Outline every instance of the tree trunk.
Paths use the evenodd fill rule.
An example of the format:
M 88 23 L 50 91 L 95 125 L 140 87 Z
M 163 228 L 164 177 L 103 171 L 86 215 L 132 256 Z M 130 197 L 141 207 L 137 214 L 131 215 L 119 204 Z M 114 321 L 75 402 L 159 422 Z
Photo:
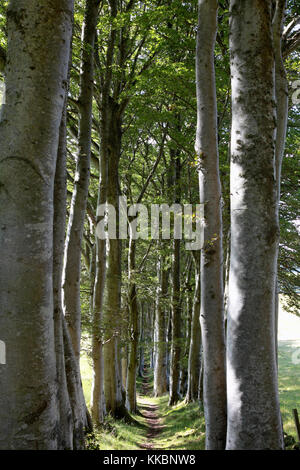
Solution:
M 138 351 L 138 312 L 137 295 L 135 279 L 135 263 L 136 241 L 130 236 L 129 244 L 128 263 L 128 271 L 129 291 L 128 295 L 129 315 L 129 349 L 127 373 L 126 392 L 126 405 L 128 410 L 133 413 L 136 413 L 137 409 L 136 404 L 136 376 L 138 359 L 137 355 Z
M 144 332 L 145 328 L 144 323 L 145 319 L 144 308 L 145 310 L 144 303 L 145 302 L 141 302 L 141 306 L 140 325 L 140 329 L 139 350 L 139 362 L 138 375 L 141 377 L 145 376 L 144 375 L 144 340 L 145 334 Z
M 79 110 L 78 152 L 76 164 L 76 173 L 72 198 L 66 239 L 63 280 L 64 294 L 64 311 L 69 329 L 73 347 L 78 365 L 80 357 L 81 323 L 80 289 L 81 267 L 81 249 L 88 194 L 90 175 L 91 143 L 92 111 L 94 66 L 94 46 L 95 36 L 98 14 L 99 0 L 87 0 L 82 35 L 82 49 L 80 83 L 80 95 L 78 100 Z
M 231 191 L 231 252 L 229 286 L 227 341 L 228 401 L 228 416 L 227 449 L 236 450 L 282 449 L 283 443 L 279 407 L 274 333 L 275 329 L 274 306 L 278 235 L 277 199 L 276 194 L 275 167 L 274 58 L 272 39 L 271 11 L 272 1 L 258 2 L 231 0 L 230 38 L 232 90 Z
M 54 193 L 53 243 L 53 292 L 54 314 L 54 325 L 55 343 L 57 374 L 59 411 L 60 419 L 60 425 L 59 432 L 60 434 L 58 447 L 62 449 L 73 449 L 73 419 L 71 406 L 68 391 L 64 350 L 63 326 L 62 289 L 62 275 L 65 231 L 67 186 L 66 175 L 66 101 L 65 104 L 60 129 L 60 135 L 57 160 L 56 165 Z
M 155 315 L 155 327 L 157 343 L 156 348 L 157 348 L 156 359 L 154 366 L 154 396 L 160 396 L 167 392 L 167 366 L 166 362 L 167 358 L 166 344 L 166 322 L 165 313 L 166 309 L 165 300 L 168 290 L 168 270 L 166 270 L 164 258 L 161 254 L 158 266 L 158 274 L 159 284 L 157 292 Z
M 120 318 L 121 270 L 120 239 L 107 238 L 106 243 L 106 263 L 107 267 L 104 293 L 103 314 L 103 321 L 104 343 L 103 347 L 104 361 L 104 387 L 107 412 L 111 413 L 114 417 L 119 418 L 127 415 L 126 409 L 123 401 L 119 367 L 118 360 L 118 347 L 120 332 Z M 107 203 L 115 208 L 117 222 L 119 214 L 119 162 L 121 146 L 121 118 L 118 103 L 108 96 L 105 112 L 102 116 L 103 135 L 106 139 L 102 142 L 101 157 L 106 159 L 108 171 L 107 184 Z M 117 225 L 117 235 L 118 233 L 118 223 Z
M 96 236 L 96 272 L 93 296 L 92 336 L 93 379 L 92 388 L 91 407 L 93 420 L 97 424 L 102 423 L 106 410 L 105 406 L 104 387 L 104 367 L 103 344 L 103 333 L 102 329 L 103 313 L 103 299 L 106 274 L 106 241 Z M 106 202 L 107 192 L 107 160 L 105 152 L 101 152 L 98 197 L 98 206 Z M 98 224 L 103 217 L 97 214 L 96 223 Z M 103 139 L 104 135 L 102 130 L 101 138 Z
M 122 351 L 122 386 L 126 389 L 127 376 L 128 360 L 128 350 L 127 345 L 124 345 Z
M 2 111 L 0 131 L 1 148 L 0 153 L 1 177 L 0 187 L 1 251 L 0 280 L 0 298 L 1 305 L 0 330 L 7 349 L 7 363 L 0 368 L 0 449 L 56 449 L 70 446 L 68 419 L 69 405 L 65 394 L 66 419 L 60 422 L 53 316 L 53 204 L 55 171 L 58 150 L 59 134 L 65 95 L 72 28 L 73 2 L 68 0 L 39 1 L 25 0 L 11 0 L 7 14 L 8 47 L 6 73 L 6 103 Z M 59 431 L 61 423 L 63 428 L 63 436 Z
M 186 402 L 198 401 L 198 397 L 199 379 L 201 363 L 201 339 L 200 316 L 200 256 L 197 257 L 199 258 L 195 260 L 196 264 L 195 275 L 195 290 L 193 304 L 192 320 L 191 331 L 191 338 L 189 351 L 188 370 L 188 387 L 186 397 Z
M 202 334 L 204 369 L 204 404 L 206 428 L 206 449 L 211 450 L 220 450 L 225 448 L 226 436 L 226 392 L 225 359 L 224 320 L 223 295 L 222 223 L 221 206 L 221 193 L 219 173 L 219 162 L 217 142 L 217 117 L 214 60 L 214 52 L 217 24 L 217 0 L 199 0 L 199 17 L 197 37 L 196 70 L 197 104 L 197 123 L 196 150 L 199 161 L 199 175 L 200 203 L 204 204 L 204 217 L 205 221 L 204 234 L 204 245 L 201 251 L 201 315 L 200 319 Z
M 275 59 L 275 92 L 277 108 L 277 125 L 276 134 L 275 157 L 276 184 L 277 186 L 277 216 L 279 220 L 280 189 L 281 177 L 281 170 L 284 153 L 288 115 L 288 85 L 286 73 L 282 55 L 282 37 L 283 25 L 285 16 L 286 0 L 277 0 L 275 12 L 273 20 L 273 36 Z M 278 324 L 279 302 L 279 293 L 278 278 L 276 278 L 275 307 L 275 337 L 276 359 L 277 361 L 278 349 Z
M 172 278 L 172 337 L 171 352 L 170 375 L 169 406 L 174 405 L 179 401 L 180 397 L 179 389 L 180 381 L 180 368 L 181 342 L 182 336 L 181 331 L 182 321 L 181 316 L 180 293 L 180 240 L 174 238 L 173 243 L 173 255 Z M 174 185 L 175 203 L 180 203 L 180 190 L 179 186 L 180 182 L 180 153 L 178 152 L 172 156 L 172 148 L 171 151 L 171 158 L 175 166 Z

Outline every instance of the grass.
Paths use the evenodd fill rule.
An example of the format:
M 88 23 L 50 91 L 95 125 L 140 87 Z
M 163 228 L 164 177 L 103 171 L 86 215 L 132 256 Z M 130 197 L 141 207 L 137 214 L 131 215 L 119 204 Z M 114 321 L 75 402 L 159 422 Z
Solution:
M 300 353 L 300 341 L 294 340 L 296 341 L 279 341 L 279 349 L 278 358 L 279 368 L 279 394 L 284 431 L 288 434 L 293 436 L 297 441 L 297 435 L 292 413 L 292 408 L 297 408 L 300 414 L 300 364 L 295 364 L 295 356 L 293 364 L 293 354 L 296 355 L 297 349 Z M 298 354 L 298 359 L 299 361 L 300 354 Z
M 100 450 L 136 450 L 140 449 L 139 444 L 143 439 L 146 440 L 147 429 L 145 425 L 145 420 L 142 416 L 134 415 L 134 420 L 138 421 L 138 425 L 134 423 L 130 425 L 121 420 L 117 421 L 112 419 L 110 416 L 106 417 L 103 427 L 94 430 L 95 440 L 100 443 Z M 87 404 L 90 408 L 90 399 L 92 384 L 92 367 L 90 358 L 85 354 L 83 354 L 80 363 L 83 389 Z
M 137 378 L 138 402 L 140 406 L 146 403 L 152 403 L 158 405 L 161 418 L 162 430 L 153 440 L 153 448 L 161 450 L 200 450 L 204 449 L 205 433 L 205 428 L 203 412 L 199 408 L 198 404 L 187 404 L 183 401 L 172 407 L 168 407 L 168 395 L 157 398 L 148 395 L 141 395 L 142 378 Z M 293 353 L 300 348 L 300 341 L 279 341 L 279 391 L 284 430 L 287 434 L 291 435 L 297 440 L 295 425 L 293 420 L 292 409 L 297 407 L 300 414 L 300 365 L 293 362 Z M 136 414 L 134 418 L 139 424 L 128 425 L 123 421 L 115 421 L 110 417 L 106 418 L 104 426 L 95 432 L 96 441 L 100 443 L 101 450 L 135 450 L 140 449 L 139 444 L 147 440 L 147 429 L 145 417 Z M 90 402 L 90 395 L 92 380 L 92 370 L 89 358 L 85 354 L 81 360 L 81 367 L 83 387 L 88 406 Z M 151 391 L 153 386 L 153 375 L 150 375 L 148 380 Z
M 205 446 L 205 428 L 203 412 L 199 410 L 199 405 L 195 403 L 187 404 L 183 401 L 172 407 L 168 407 L 168 396 L 166 395 L 152 400 L 159 406 L 160 414 L 162 417 L 163 428 L 161 432 L 154 441 L 154 448 L 161 450 L 204 450 Z
M 90 403 L 92 384 L 92 364 L 90 359 L 85 352 L 81 355 L 80 364 L 81 374 L 83 390 L 85 398 L 88 408 L 90 408 Z
M 139 426 L 135 424 L 128 424 L 123 421 L 124 420 L 116 421 L 110 417 L 106 417 L 104 426 L 94 431 L 95 438 L 98 443 L 101 450 L 140 450 L 139 443 L 146 438 L 147 429 L 144 424 L 142 417 L 134 416 L 135 420 L 140 422 L 142 426 Z

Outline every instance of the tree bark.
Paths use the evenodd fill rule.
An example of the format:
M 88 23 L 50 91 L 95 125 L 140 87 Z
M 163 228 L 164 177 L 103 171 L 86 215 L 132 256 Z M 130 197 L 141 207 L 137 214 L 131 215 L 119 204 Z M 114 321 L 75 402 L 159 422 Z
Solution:
M 188 370 L 188 385 L 186 397 L 186 402 L 198 401 L 199 380 L 201 363 L 201 338 L 200 315 L 200 298 L 201 300 L 200 291 L 200 255 L 195 260 L 195 288 L 193 304 L 190 347 L 189 349 Z
M 6 344 L 7 352 L 7 364 L 0 367 L 0 449 L 56 449 L 70 445 L 70 441 L 61 436 L 59 407 L 57 401 L 58 393 L 53 314 L 53 209 L 54 183 L 59 137 L 67 78 L 73 15 L 73 2 L 69 0 L 40 1 L 28 0 L 11 0 L 7 13 L 8 46 L 6 72 L 6 103 L 2 111 L 0 131 L 1 148 L 0 153 L 1 178 L 0 187 L 1 251 L 0 284 L 1 313 L 0 322 L 1 335 Z M 62 422 L 65 434 L 67 424 Z
M 64 246 L 66 215 L 67 186 L 66 173 L 66 95 L 65 102 L 60 129 L 60 133 L 55 175 L 54 194 L 53 240 L 53 294 L 54 316 L 54 327 L 57 374 L 58 392 L 59 416 L 60 425 L 59 430 L 60 435 L 58 447 L 64 449 L 73 449 L 73 419 L 71 406 L 68 392 L 64 351 L 63 325 L 62 282 L 62 277 Z
M 136 413 L 137 409 L 136 400 L 136 377 L 138 358 L 138 337 L 139 333 L 138 328 L 138 314 L 137 293 L 135 279 L 135 261 L 136 241 L 130 236 L 129 244 L 128 263 L 128 274 L 129 290 L 128 294 L 129 316 L 129 349 L 127 373 L 126 392 L 126 405 L 128 410 L 133 413 Z
M 197 38 L 196 65 L 197 111 L 197 123 L 196 150 L 199 161 L 199 177 L 200 203 L 204 204 L 204 245 L 201 251 L 201 315 L 200 319 L 202 334 L 204 369 L 204 404 L 206 428 L 206 449 L 211 450 L 220 450 L 225 448 L 226 436 L 226 388 L 223 289 L 222 233 L 221 194 L 217 140 L 217 119 L 216 96 L 214 62 L 214 52 L 217 24 L 217 0 L 199 0 L 199 14 Z
M 78 152 L 76 164 L 76 173 L 72 198 L 66 239 L 64 265 L 63 281 L 64 293 L 64 311 L 69 329 L 73 347 L 78 365 L 80 358 L 81 322 L 80 289 L 81 267 L 81 249 L 88 194 L 88 190 L 90 178 L 91 140 L 92 116 L 93 87 L 94 67 L 94 48 L 95 36 L 98 14 L 99 0 L 86 0 L 86 4 L 82 35 L 82 48 L 80 82 L 80 95 L 78 101 L 79 108 L 78 143 Z
M 231 258 L 230 263 L 227 336 L 228 424 L 226 448 L 230 450 L 282 449 L 283 443 L 279 406 L 274 332 L 275 328 L 274 308 L 278 234 L 277 202 L 275 172 L 275 150 L 274 53 L 272 39 L 271 10 L 272 2 L 231 0 L 230 40 L 232 89 L 231 189 Z
M 158 274 L 159 284 L 157 292 L 155 315 L 155 325 L 154 327 L 156 332 L 157 346 L 156 358 L 154 366 L 154 396 L 161 396 L 167 392 L 167 367 L 166 332 L 167 327 L 166 320 L 166 309 L 165 300 L 168 290 L 168 279 L 169 275 L 168 270 L 166 270 L 164 257 L 161 254 L 158 266 Z
M 144 312 L 145 308 L 143 300 L 141 303 L 140 328 L 138 329 L 140 330 L 139 347 L 139 362 L 138 375 L 141 377 L 145 376 L 144 375 L 144 363 L 145 359 L 144 354 L 144 348 L 145 328 L 144 322 L 145 320 L 145 314 Z
M 120 239 L 107 238 L 106 243 L 106 263 L 107 267 L 103 306 L 103 321 L 104 343 L 103 349 L 104 359 L 104 386 L 106 405 L 107 411 L 117 418 L 121 418 L 127 415 L 125 406 L 122 395 L 122 384 L 118 362 L 118 348 L 120 332 L 120 315 L 121 272 L 120 243 Z M 106 102 L 106 109 L 105 114 L 102 114 L 103 131 L 106 139 L 102 142 L 101 157 L 106 159 L 108 171 L 107 184 L 107 203 L 115 208 L 117 221 L 119 216 L 119 163 L 121 147 L 121 133 L 122 123 L 118 104 L 109 96 Z
M 175 405 L 180 399 L 179 387 L 180 383 L 180 363 L 182 335 L 181 332 L 182 321 L 181 316 L 180 293 L 180 240 L 174 238 L 173 243 L 173 255 L 172 278 L 172 336 L 171 351 L 170 374 L 169 405 Z M 175 172 L 173 181 L 175 198 L 175 203 L 180 203 L 180 190 L 179 186 L 180 182 L 180 169 L 181 165 L 180 160 L 180 154 L 177 150 L 176 154 L 171 148 L 171 156 L 172 162 L 175 166 Z
M 284 63 L 282 56 L 282 39 L 283 25 L 285 16 L 286 0 L 277 0 L 273 21 L 273 36 L 275 60 L 275 91 L 277 110 L 277 126 L 276 133 L 275 156 L 275 161 L 277 193 L 277 216 L 279 220 L 280 187 L 282 160 L 283 162 L 288 116 L 288 83 Z M 277 356 L 278 342 L 277 338 L 278 334 L 279 293 L 278 278 L 276 279 L 275 308 L 275 338 L 276 358 Z
M 106 242 L 96 237 L 96 271 L 93 296 L 92 329 L 92 349 L 93 371 L 93 377 L 91 401 L 91 408 L 93 420 L 97 425 L 102 424 L 106 410 L 105 406 L 104 387 L 104 368 L 103 345 L 102 318 L 103 320 L 103 296 L 105 283 L 106 269 Z M 98 204 L 104 203 L 106 199 L 106 163 L 104 158 L 101 158 L 100 167 L 100 178 L 98 198 Z M 99 222 L 98 217 L 95 221 Z

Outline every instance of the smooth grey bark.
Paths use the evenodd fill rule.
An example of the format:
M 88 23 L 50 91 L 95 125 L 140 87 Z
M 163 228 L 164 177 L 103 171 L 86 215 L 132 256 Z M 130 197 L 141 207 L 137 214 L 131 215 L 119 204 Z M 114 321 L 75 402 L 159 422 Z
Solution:
M 106 406 L 107 411 L 117 418 L 121 418 L 128 415 L 124 403 L 122 393 L 122 384 L 118 359 L 118 353 L 120 330 L 120 320 L 121 314 L 120 310 L 121 274 L 120 239 L 107 238 L 106 243 L 106 274 L 104 291 L 103 310 L 103 322 L 104 343 L 103 347 L 104 363 L 104 387 Z M 121 144 L 121 118 L 118 104 L 109 97 L 106 102 L 106 112 L 102 116 L 102 121 L 106 140 L 102 144 L 101 157 L 106 159 L 108 169 L 107 186 L 107 203 L 115 208 L 117 220 L 119 212 L 119 163 Z
M 167 353 L 166 349 L 167 345 L 166 340 L 166 332 L 167 328 L 166 317 L 166 308 L 165 301 L 168 291 L 168 283 L 169 273 L 165 266 L 165 261 L 163 255 L 161 255 L 158 264 L 158 275 L 159 283 L 156 296 L 155 319 L 155 323 L 154 327 L 156 334 L 156 356 L 154 366 L 154 396 L 160 396 L 167 392 Z
M 169 399 L 169 405 L 171 406 L 177 403 L 180 398 L 179 388 L 180 384 L 180 363 L 182 336 L 181 329 L 182 325 L 180 295 L 180 245 L 181 241 L 174 238 L 173 243 L 172 283 L 172 315 L 171 319 L 172 327 L 172 336 L 170 360 L 170 376 Z M 181 168 L 180 155 L 178 151 L 174 152 L 170 151 L 172 162 L 175 168 L 173 181 L 174 187 L 175 203 L 180 203 L 180 172 Z
M 128 296 L 129 318 L 129 342 L 128 365 L 127 370 L 126 393 L 126 405 L 128 410 L 133 413 L 136 413 L 137 409 L 136 398 L 136 376 L 138 361 L 138 339 L 139 335 L 138 322 L 138 315 L 137 292 L 135 280 L 135 263 L 136 241 L 130 234 L 128 257 L 128 277 L 129 287 Z
M 113 82 L 112 77 L 113 64 L 116 61 L 121 70 L 124 65 L 126 37 L 123 33 L 118 35 L 117 29 L 111 26 L 106 55 L 105 72 L 99 79 L 100 94 L 97 98 L 101 116 L 100 122 L 101 128 L 101 159 L 105 162 L 107 174 L 107 183 L 106 202 L 115 208 L 117 220 L 119 212 L 119 165 L 122 135 L 122 115 L 125 109 L 125 105 L 121 103 L 120 94 L 123 83 L 123 76 Z M 106 238 L 106 271 L 103 295 L 102 318 L 103 346 L 104 372 L 104 392 L 107 412 L 118 418 L 129 417 L 125 405 L 122 387 L 120 341 L 121 313 L 121 243 L 119 239 Z M 118 13 L 118 2 L 111 0 L 109 2 L 111 21 L 115 19 Z M 117 59 L 114 55 L 118 46 Z M 116 229 L 118 238 L 118 222 Z
M 85 401 L 79 372 L 71 345 L 70 339 L 66 330 L 65 321 L 63 314 L 62 291 L 62 278 L 66 213 L 66 199 L 67 195 L 66 178 L 66 107 L 63 112 L 61 125 L 55 176 L 54 193 L 53 243 L 53 292 L 55 345 L 57 368 L 58 400 L 60 420 L 59 433 L 59 449 L 83 449 L 85 445 L 85 432 L 92 432 L 92 425 Z
M 277 190 L 277 216 L 279 220 L 280 187 L 282 160 L 283 162 L 288 116 L 288 84 L 282 53 L 282 39 L 284 19 L 285 18 L 286 0 L 277 0 L 273 21 L 273 37 L 275 60 L 275 91 L 277 111 L 277 124 L 276 133 L 275 156 L 275 170 Z M 278 279 L 276 279 L 275 308 L 275 341 L 276 355 L 277 357 L 278 339 L 277 341 L 278 331 L 279 290 Z
M 69 329 L 73 347 L 78 364 L 80 359 L 81 321 L 80 290 L 81 264 L 81 250 L 90 176 L 91 144 L 92 114 L 93 88 L 94 66 L 94 46 L 99 4 L 99 0 L 86 0 L 85 13 L 82 32 L 82 46 L 80 80 L 80 95 L 78 101 L 79 116 L 78 133 L 78 153 L 76 159 L 76 173 L 72 198 L 66 239 L 63 278 L 63 289 L 64 313 Z
M 142 300 L 140 308 L 141 312 L 140 319 L 140 325 L 139 329 L 140 333 L 139 344 L 139 360 L 138 375 L 141 377 L 145 376 L 144 375 L 144 367 L 145 361 L 144 348 L 145 328 L 144 322 L 145 320 L 145 314 L 144 312 L 145 308 L 144 303 Z
M 278 234 L 277 197 L 275 174 L 275 120 L 274 53 L 272 35 L 271 12 L 272 1 L 251 1 L 231 0 L 230 41 L 232 88 L 231 188 L 231 252 L 229 286 L 227 338 L 228 427 L 226 448 L 230 450 L 282 449 L 283 443 L 279 406 L 274 332 L 275 328 L 274 308 Z
M 0 240 L 1 254 L 0 277 L 0 295 L 1 311 L 0 322 L 1 338 L 5 341 L 7 350 L 7 364 L 0 367 L 0 449 L 57 449 L 71 444 L 59 433 L 60 421 L 57 376 L 53 313 L 53 209 L 54 183 L 59 137 L 67 78 L 73 18 L 73 2 L 69 0 L 40 1 L 28 0 L 11 0 L 7 13 L 8 44 L 6 72 L 6 103 L 2 111 L 0 129 L 1 148 L 0 153 L 0 217 L 1 223 Z M 66 423 L 62 421 L 66 433 Z
M 202 335 L 204 370 L 204 405 L 206 428 L 206 450 L 220 450 L 225 448 L 226 436 L 226 387 L 223 290 L 222 224 L 221 203 L 221 192 L 219 172 L 219 162 L 217 142 L 217 118 L 216 95 L 214 63 L 214 53 L 217 25 L 217 10 L 218 4 L 216 0 L 199 0 L 196 61 L 197 115 L 196 151 L 199 161 L 199 179 L 200 203 L 204 204 L 204 245 L 201 251 L 201 310 L 200 319 Z
M 125 389 L 126 389 L 127 374 L 128 360 L 128 350 L 127 345 L 124 345 L 122 349 L 122 384 Z
M 203 396 L 203 385 L 204 367 L 203 352 L 203 348 L 201 348 L 201 352 L 200 355 L 201 359 L 200 372 L 199 378 L 198 395 L 198 400 L 201 406 L 203 407 L 203 401 L 204 403 Z
M 60 128 L 58 152 L 56 166 L 54 188 L 54 205 L 53 228 L 53 296 L 55 344 L 57 375 L 58 390 L 59 418 L 60 423 L 59 432 L 59 448 L 64 449 L 73 449 L 73 418 L 67 383 L 64 349 L 63 324 L 62 283 L 62 276 L 65 234 L 66 212 L 67 189 L 66 168 L 66 97 Z
M 227 234 L 226 241 L 226 249 L 225 251 L 226 255 L 226 259 L 224 269 L 224 312 L 225 332 L 225 336 L 226 338 L 227 322 L 227 316 L 228 300 L 229 280 L 230 260 L 230 229 L 229 229 Z
M 105 406 L 104 387 L 104 370 L 103 339 L 102 324 L 103 316 L 103 300 L 106 272 L 106 241 L 96 236 L 96 268 L 93 298 L 92 333 L 92 349 L 93 371 L 93 377 L 91 401 L 91 406 L 93 421 L 98 424 L 102 423 L 106 410 Z M 104 154 L 100 159 L 99 189 L 98 190 L 98 205 L 105 203 L 107 194 L 107 162 Z M 102 217 L 97 216 L 96 223 L 98 224 Z
M 64 316 L 62 319 L 64 350 L 67 383 L 73 418 L 73 449 L 82 449 L 84 446 L 84 433 L 92 432 L 93 427 L 90 415 L 87 409 L 84 396 L 80 373 L 74 352 L 68 328 L 65 318 Z
M 191 338 L 189 351 L 188 368 L 188 381 L 186 397 L 186 402 L 198 401 L 199 381 L 201 362 L 201 338 L 200 315 L 200 288 L 201 290 L 200 281 L 200 256 L 195 256 L 195 289 L 194 293 L 192 317 L 191 332 Z
M 186 264 L 186 277 L 182 288 L 180 305 L 184 304 L 183 319 L 183 328 L 185 331 L 184 345 L 182 354 L 181 359 L 180 382 L 180 395 L 185 396 L 187 392 L 188 384 L 188 368 L 189 354 L 191 339 L 191 332 L 193 309 L 193 300 L 191 295 L 191 291 L 190 280 L 192 269 L 192 256 L 188 256 Z
M 167 385 L 168 391 L 170 388 L 170 355 L 171 351 L 172 333 L 172 313 L 171 308 L 168 308 L 167 317 L 167 332 L 166 336 L 167 348 L 166 352 L 167 356 L 166 360 L 167 366 Z

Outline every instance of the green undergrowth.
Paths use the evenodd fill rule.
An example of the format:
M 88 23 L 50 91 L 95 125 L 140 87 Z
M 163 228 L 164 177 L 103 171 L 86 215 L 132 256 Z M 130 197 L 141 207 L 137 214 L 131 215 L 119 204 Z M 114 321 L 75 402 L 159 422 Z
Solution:
M 168 406 L 168 395 L 155 399 L 157 404 L 159 407 L 159 413 L 161 417 L 162 429 L 155 440 L 154 448 L 161 450 L 204 450 L 205 446 L 205 427 L 203 411 L 199 409 L 199 404 L 195 403 L 186 404 L 183 400 L 176 405 L 171 407 Z
M 111 416 L 107 416 L 102 427 L 95 429 L 93 435 L 88 440 L 88 449 L 91 450 L 95 449 L 106 450 L 140 450 L 140 445 L 141 441 L 146 439 L 147 429 L 144 420 L 141 416 L 135 415 L 133 423 L 129 424 L 122 420 L 114 420 Z
M 182 401 L 175 406 L 169 408 L 167 395 L 157 398 L 152 397 L 153 383 L 153 371 L 148 369 L 147 374 L 147 385 L 146 388 L 141 377 L 137 377 L 138 405 L 141 413 L 133 416 L 134 422 L 129 425 L 122 420 L 117 422 L 110 417 L 106 417 L 103 427 L 95 430 L 94 435 L 89 439 L 88 447 L 92 449 L 113 450 L 132 450 L 141 449 L 140 445 L 147 441 L 147 435 L 148 429 L 146 419 L 143 415 L 143 406 L 154 404 L 158 406 L 158 413 L 161 418 L 160 425 L 162 426 L 159 434 L 151 441 L 153 449 L 164 450 L 199 450 L 204 449 L 205 435 L 205 428 L 203 412 L 197 403 L 187 404 Z M 292 409 L 297 408 L 300 415 L 300 365 L 295 362 L 295 351 L 299 350 L 300 346 L 299 342 L 291 341 L 280 341 L 279 346 L 279 391 L 284 430 L 290 441 L 297 440 L 296 430 L 293 418 Z M 84 393 L 89 407 L 90 401 L 90 395 L 92 380 L 92 370 L 89 358 L 85 354 L 81 361 L 81 368 Z
M 278 351 L 279 375 L 279 393 L 282 417 L 284 430 L 288 435 L 293 436 L 297 441 L 297 435 L 292 410 L 297 407 L 300 416 L 300 366 L 299 361 L 300 341 L 280 341 Z

